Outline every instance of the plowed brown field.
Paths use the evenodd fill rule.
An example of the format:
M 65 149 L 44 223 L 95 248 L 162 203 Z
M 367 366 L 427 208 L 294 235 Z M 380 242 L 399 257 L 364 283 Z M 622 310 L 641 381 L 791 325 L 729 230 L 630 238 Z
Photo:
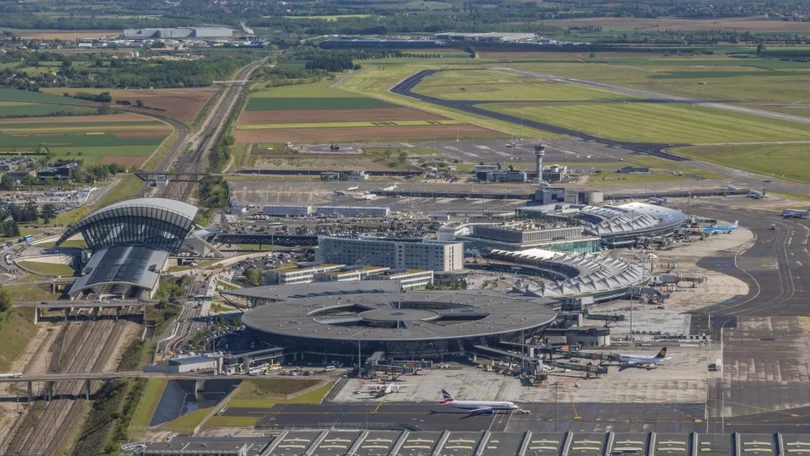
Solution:
M 238 124 L 245 125 L 252 125 L 288 123 L 348 122 L 357 121 L 386 121 L 409 120 L 442 120 L 447 118 L 444 117 L 409 108 L 376 108 L 372 109 L 350 109 L 328 110 L 285 110 L 263 111 L 243 111 Z
M 143 164 L 147 157 L 147 156 L 119 155 L 108 155 L 101 159 L 100 164 L 110 164 L 115 163 L 120 165 L 124 165 L 128 167 L 139 167 Z
M 69 89 L 59 88 L 42 90 L 45 92 L 61 94 L 66 91 L 72 94 L 76 92 L 94 93 L 109 92 L 114 100 L 111 106 L 118 106 L 114 103 L 119 100 L 126 100 L 134 105 L 139 98 L 147 107 L 161 109 L 165 111 L 145 109 L 139 110 L 146 114 L 158 114 L 172 117 L 186 123 L 192 122 L 216 89 L 208 87 L 195 88 L 140 90 L 116 89 Z
M 457 134 L 459 138 L 481 138 L 503 136 L 504 133 L 472 125 L 436 125 L 434 126 L 361 127 L 355 128 L 311 128 L 260 130 L 235 130 L 234 134 L 236 142 L 242 144 L 254 143 L 257 141 L 271 143 L 282 143 L 286 142 L 301 143 L 352 142 L 373 142 L 383 140 L 424 140 L 456 138 Z

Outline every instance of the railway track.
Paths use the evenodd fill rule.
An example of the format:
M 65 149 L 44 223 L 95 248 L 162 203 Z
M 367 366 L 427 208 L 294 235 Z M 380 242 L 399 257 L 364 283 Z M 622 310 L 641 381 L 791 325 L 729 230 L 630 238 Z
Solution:
M 172 148 L 172 153 L 167 155 L 158 167 L 158 171 L 169 171 L 174 165 L 174 171 L 182 173 L 200 173 L 205 171 L 209 162 L 208 157 L 215 145 L 244 87 L 243 84 L 228 86 L 222 89 L 224 91 L 213 107 L 211 113 L 197 134 L 185 137 L 183 142 Z M 185 201 L 190 197 L 194 182 L 171 182 L 157 191 L 157 196 Z M 234 79 L 238 80 L 248 80 L 251 74 L 268 60 L 265 58 L 242 68 Z M 187 147 L 191 147 L 191 151 L 182 156 Z
M 45 403 L 39 402 L 30 407 L 11 439 L 7 441 L 5 454 L 40 454 L 49 455 L 56 454 L 76 420 L 81 416 L 83 409 L 83 401 L 73 399 L 82 393 L 83 381 L 56 383 L 53 390 L 53 400 Z M 117 335 L 122 333 L 123 321 L 101 320 L 96 322 L 70 323 L 63 326 L 51 349 L 52 355 L 48 368 L 48 372 L 65 372 L 102 371 L 116 344 Z

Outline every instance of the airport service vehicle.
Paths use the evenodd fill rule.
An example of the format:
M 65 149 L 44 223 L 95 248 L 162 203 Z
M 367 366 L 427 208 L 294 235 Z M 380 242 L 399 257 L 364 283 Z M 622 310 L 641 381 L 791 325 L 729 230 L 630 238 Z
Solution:
M 734 220 L 736 221 L 731 225 L 725 226 L 711 226 L 702 228 L 700 232 L 710 234 L 723 233 L 729 234 L 733 231 L 738 228 L 738 221 Z
M 345 191 L 335 190 L 334 189 L 334 193 L 339 196 L 345 196 L 346 194 L 346 192 Z
M 781 214 L 782 217 L 787 218 L 804 218 L 810 216 L 810 207 L 806 210 L 792 209 L 785 209 Z
M 663 347 L 655 356 L 631 355 L 620 354 L 619 359 L 620 363 L 627 366 L 641 366 L 648 365 L 648 366 L 660 364 L 670 360 L 672 357 L 666 357 L 667 347 Z
M 494 413 L 498 411 L 515 411 L 520 408 L 512 402 L 504 401 L 456 401 L 451 394 L 444 389 L 442 389 L 442 395 L 443 399 L 439 404 L 448 405 L 452 407 L 470 411 L 470 414 L 487 413 Z
M 762 192 L 756 191 L 750 191 L 746 196 L 750 198 L 759 199 L 765 198 L 766 194 L 764 190 Z
M 19 378 L 23 377 L 23 374 L 21 373 L 2 373 L 4 374 L 0 374 L 0 378 Z

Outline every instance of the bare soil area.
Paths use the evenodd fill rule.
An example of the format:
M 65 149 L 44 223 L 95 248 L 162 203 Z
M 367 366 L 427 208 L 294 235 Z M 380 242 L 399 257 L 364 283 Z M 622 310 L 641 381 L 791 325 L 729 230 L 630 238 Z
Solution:
M 100 164 L 110 164 L 114 163 L 119 165 L 123 165 L 129 167 L 140 167 L 144 163 L 148 156 L 140 155 L 112 155 L 110 156 L 106 156 L 100 160 Z
M 349 109 L 327 110 L 301 110 L 247 111 L 243 112 L 238 123 L 242 125 L 254 125 L 296 123 L 341 122 L 366 121 L 393 121 L 416 120 L 445 120 L 445 117 L 432 114 L 409 108 L 376 108 L 372 109 Z
M 247 144 L 256 142 L 277 143 L 284 143 L 288 142 L 309 144 L 314 143 L 345 142 L 376 142 L 388 140 L 433 140 L 462 138 L 485 138 L 502 137 L 504 133 L 472 125 L 433 125 L 429 126 L 364 127 L 352 128 L 312 128 L 290 129 L 256 130 L 242 130 L 233 132 L 237 144 Z

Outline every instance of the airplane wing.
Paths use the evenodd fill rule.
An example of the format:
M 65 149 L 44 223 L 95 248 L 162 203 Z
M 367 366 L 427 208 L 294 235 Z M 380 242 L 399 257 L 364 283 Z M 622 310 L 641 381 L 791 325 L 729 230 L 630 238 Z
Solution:
M 639 364 L 637 361 L 626 361 L 625 364 L 629 366 L 633 366 Z
M 475 409 L 470 411 L 469 414 L 472 415 L 483 413 L 484 413 L 494 410 L 490 407 L 485 407 L 483 408 Z

